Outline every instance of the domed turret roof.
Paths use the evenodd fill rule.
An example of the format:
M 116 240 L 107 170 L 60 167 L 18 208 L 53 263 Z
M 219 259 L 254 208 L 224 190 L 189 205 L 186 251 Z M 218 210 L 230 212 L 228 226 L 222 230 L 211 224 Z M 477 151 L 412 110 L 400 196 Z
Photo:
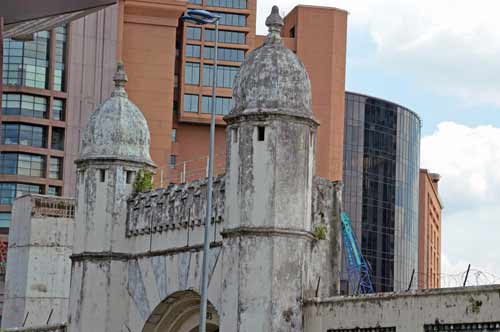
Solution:
M 278 6 L 273 6 L 271 15 L 266 19 L 266 24 L 269 28 L 269 33 L 263 45 L 251 52 L 244 61 L 236 78 L 233 89 L 233 97 L 234 107 L 227 117 L 228 119 L 242 114 L 259 113 L 281 113 L 313 119 L 313 114 L 311 110 L 311 86 L 307 72 L 303 64 L 293 52 L 284 46 L 280 35 L 284 22 L 280 16 Z
M 153 165 L 149 152 L 150 144 L 150 133 L 146 120 L 141 112 L 135 104 L 130 101 L 124 87 L 128 80 L 122 63 L 118 63 L 117 70 L 114 76 L 115 88 L 110 98 L 103 103 L 91 116 L 83 134 L 83 139 L 80 153 L 79 160 L 100 159 L 116 159 L 130 161 L 143 162 Z

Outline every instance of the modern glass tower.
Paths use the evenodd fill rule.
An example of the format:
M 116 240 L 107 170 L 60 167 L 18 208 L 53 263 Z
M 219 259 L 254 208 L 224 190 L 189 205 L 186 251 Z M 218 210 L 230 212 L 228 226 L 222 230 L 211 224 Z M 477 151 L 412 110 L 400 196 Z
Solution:
M 346 92 L 345 134 L 344 149 L 344 209 L 350 216 L 364 255 L 371 266 L 376 292 L 395 291 L 408 288 L 413 271 L 416 273 L 411 288 L 417 288 L 418 264 L 418 222 L 420 130 L 421 126 L 420 118 L 411 110 L 391 102 L 355 93 Z M 341 288 L 347 290 L 347 277 Z

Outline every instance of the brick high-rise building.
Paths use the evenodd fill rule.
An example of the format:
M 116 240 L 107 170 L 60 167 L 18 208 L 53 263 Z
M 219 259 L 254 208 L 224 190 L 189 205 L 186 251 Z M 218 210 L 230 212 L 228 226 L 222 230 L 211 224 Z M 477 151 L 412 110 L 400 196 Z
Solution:
M 335 8 L 304 6 L 297 6 L 284 18 L 285 24 L 282 35 L 286 45 L 297 54 L 304 64 L 309 74 L 312 83 L 313 111 L 320 124 L 318 136 L 318 154 L 316 167 L 319 175 L 332 180 L 341 180 L 342 173 L 344 102 L 346 50 L 347 12 Z M 168 171 L 174 181 L 183 178 L 196 178 L 205 175 L 206 159 L 208 152 L 209 124 L 210 115 L 214 32 L 213 27 L 201 27 L 187 24 L 179 32 L 178 81 L 173 108 L 172 146 Z M 187 7 L 207 9 L 222 15 L 219 39 L 217 106 L 218 115 L 216 134 L 216 170 L 220 171 L 224 168 L 225 136 L 225 124 L 222 117 L 230 110 L 233 80 L 244 57 L 247 52 L 263 43 L 265 36 L 256 36 L 255 26 L 256 12 L 256 0 L 193 0 Z M 157 161 L 161 166 L 165 164 L 167 155 L 163 154 Z M 167 146 L 168 137 L 161 143 Z
M 440 177 L 438 174 L 432 173 L 425 169 L 421 169 L 419 176 L 419 271 L 418 284 L 419 288 L 440 288 L 441 258 L 441 212 L 443 207 L 438 192 L 438 184 Z

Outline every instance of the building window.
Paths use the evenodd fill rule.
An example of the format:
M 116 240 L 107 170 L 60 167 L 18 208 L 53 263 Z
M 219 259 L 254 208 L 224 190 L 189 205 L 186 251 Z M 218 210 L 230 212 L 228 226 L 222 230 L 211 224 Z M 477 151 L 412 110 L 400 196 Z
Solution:
M 2 114 L 6 115 L 23 116 L 37 118 L 47 118 L 47 98 L 43 97 L 21 94 L 6 93 L 2 95 Z
M 64 121 L 65 119 L 65 104 L 64 100 L 58 99 L 54 99 L 53 101 L 52 114 L 52 118 L 55 120 L 60 121 Z
M 202 48 L 198 45 L 188 45 L 190 44 L 186 45 L 186 57 L 199 58 L 200 58 L 200 52 L 201 54 L 200 48 Z
M 172 143 L 176 143 L 176 128 L 173 128 L 171 134 Z
M 257 130 L 258 134 L 258 141 L 264 141 L 265 139 L 265 127 L 263 126 L 259 126 L 257 127 L 258 131 Z
M 241 32 L 229 31 L 220 30 L 219 33 L 219 40 L 217 40 L 221 43 L 234 44 L 245 44 L 246 42 L 246 37 L 245 33 Z M 205 32 L 205 41 L 210 42 L 214 42 L 215 40 L 215 30 L 206 29 Z
M 218 60 L 224 61 L 243 62 L 245 57 L 245 52 L 244 50 L 228 48 L 218 48 L 218 52 L 217 57 Z M 204 47 L 204 58 L 207 59 L 214 59 L 214 47 Z
M 42 186 L 34 184 L 12 183 L 0 183 L 0 205 L 12 205 L 14 199 L 21 196 L 25 194 L 31 193 L 40 194 L 42 193 Z
M 27 154 L 9 153 L 4 152 L 0 154 L 0 174 L 11 175 L 33 176 L 36 177 L 45 177 L 44 171 L 45 169 L 45 159 L 43 156 Z
M 198 63 L 187 62 L 185 65 L 185 83 L 191 85 L 199 85 L 200 73 L 200 64 Z
M 44 172 L 45 168 L 44 166 L 45 162 L 45 158 L 43 156 L 26 154 L 19 154 L 18 157 L 17 174 L 25 176 L 43 177 L 45 176 Z
M 217 66 L 217 87 L 226 88 L 232 88 L 235 77 L 239 70 L 239 67 L 223 66 Z M 204 64 L 203 67 L 203 86 L 212 86 L 213 78 L 213 65 L 208 65 Z
M 188 3 L 193 4 L 201 5 L 202 4 L 202 0 L 188 0 Z
M 17 166 L 18 154 L 14 153 L 1 153 L 0 156 L 0 174 L 9 175 L 16 175 L 17 173 Z
M 170 155 L 170 162 L 169 164 L 170 168 L 175 168 L 176 164 L 176 155 Z
M 62 188 L 58 186 L 49 186 L 47 191 L 47 195 L 52 196 L 62 196 Z
M 198 95 L 185 94 L 184 97 L 184 112 L 191 113 L 198 113 Z
M 57 150 L 64 150 L 64 130 L 63 128 L 59 128 L 53 127 L 52 129 L 52 133 L 51 148 Z
M 187 27 L 186 32 L 186 38 L 189 40 L 201 40 L 201 28 L 189 27 Z
M 41 126 L 26 125 L 22 124 L 12 123 L 3 123 L 2 126 L 2 143 L 10 145 L 11 144 L 17 144 L 35 147 L 38 148 L 46 148 L 46 128 Z
M 62 26 L 55 29 L 56 37 L 55 60 L 54 85 L 54 90 L 59 91 L 65 91 L 65 59 L 66 41 L 66 37 L 67 31 L 66 26 Z
M 295 38 L 295 27 L 292 27 L 289 32 L 290 39 L 291 38 Z
M 58 157 L 52 157 L 51 156 L 50 161 L 49 178 L 54 179 L 58 179 L 58 180 L 62 179 L 62 171 L 63 159 Z
M 213 13 L 221 17 L 219 22 L 221 26 L 222 25 L 244 27 L 246 26 L 246 17 L 245 15 L 237 14 L 225 13 L 219 12 L 215 12 Z
M 35 33 L 33 41 L 17 41 L 10 39 L 3 40 L 4 47 L 3 68 L 3 84 L 37 88 L 45 90 L 48 86 L 49 50 L 50 40 L 50 33 L 46 31 Z
M 206 0 L 206 6 L 217 7 L 231 8 L 240 9 L 246 9 L 247 7 L 247 1 L 245 0 Z
M 9 228 L 11 223 L 11 219 L 12 217 L 10 212 L 0 212 L 0 228 Z
M 228 97 L 216 97 L 216 115 L 228 115 L 233 105 L 232 100 L 232 98 Z M 212 97 L 210 96 L 202 96 L 202 113 L 211 113 L 212 101 Z

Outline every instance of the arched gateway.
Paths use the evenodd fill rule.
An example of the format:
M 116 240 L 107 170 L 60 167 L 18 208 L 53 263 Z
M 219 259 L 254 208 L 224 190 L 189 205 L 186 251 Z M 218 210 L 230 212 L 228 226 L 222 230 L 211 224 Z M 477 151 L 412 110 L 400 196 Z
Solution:
M 182 291 L 172 294 L 163 301 L 153 310 L 142 331 L 143 332 L 198 332 L 199 324 L 200 295 L 193 291 Z M 210 302 L 209 304 L 207 318 L 207 332 L 219 332 L 219 317 L 217 311 Z

